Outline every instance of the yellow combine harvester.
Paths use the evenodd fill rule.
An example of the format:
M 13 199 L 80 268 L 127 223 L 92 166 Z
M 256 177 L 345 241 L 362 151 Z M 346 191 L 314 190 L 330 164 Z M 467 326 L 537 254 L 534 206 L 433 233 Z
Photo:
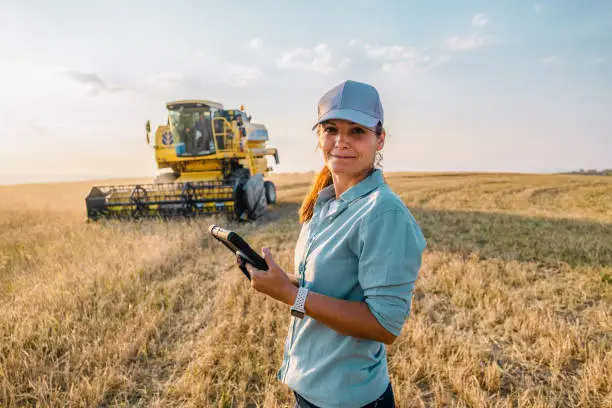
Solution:
M 266 211 L 267 204 L 273 204 L 276 200 L 275 185 L 270 181 L 264 181 L 263 177 L 271 171 L 266 156 L 273 156 L 277 165 L 279 161 L 277 149 L 266 147 L 268 132 L 264 125 L 253 123 L 242 108 L 226 110 L 220 103 L 202 100 L 181 100 L 167 103 L 168 117 L 167 124 L 157 127 L 154 142 L 155 156 L 158 168 L 172 170 L 159 176 L 150 184 L 99 186 L 93 187 L 86 199 L 88 219 L 95 220 L 102 218 L 136 219 L 146 217 L 158 217 L 193 216 L 203 214 L 226 213 L 238 219 L 257 219 Z M 146 122 L 146 141 L 150 144 L 150 121 Z

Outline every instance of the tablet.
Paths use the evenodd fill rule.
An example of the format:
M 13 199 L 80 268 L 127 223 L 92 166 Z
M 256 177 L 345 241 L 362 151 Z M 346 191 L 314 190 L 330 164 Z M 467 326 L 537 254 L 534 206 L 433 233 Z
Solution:
M 228 230 L 216 225 L 211 225 L 208 229 L 211 235 L 226 246 L 231 251 L 242 260 L 240 268 L 247 278 L 250 280 L 250 276 L 245 266 L 245 263 L 249 263 L 256 268 L 262 270 L 268 270 L 268 266 L 265 260 L 239 235 L 235 232 Z

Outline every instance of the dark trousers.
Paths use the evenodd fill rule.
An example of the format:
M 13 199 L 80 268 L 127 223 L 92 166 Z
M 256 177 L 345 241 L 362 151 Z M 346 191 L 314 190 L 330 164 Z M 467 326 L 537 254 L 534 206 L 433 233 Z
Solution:
M 383 394 L 373 401 L 363 406 L 362 408 L 395 408 L 395 401 L 391 383 L 389 385 Z M 294 393 L 296 400 L 295 408 L 318 408 L 318 407 L 310 403 L 294 391 Z

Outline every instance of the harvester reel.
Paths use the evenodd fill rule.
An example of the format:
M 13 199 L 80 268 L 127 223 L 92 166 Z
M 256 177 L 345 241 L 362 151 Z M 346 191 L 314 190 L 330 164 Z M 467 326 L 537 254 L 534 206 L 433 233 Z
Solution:
M 135 207 L 132 211 L 132 216 L 135 218 L 139 218 L 147 213 L 148 209 L 148 194 L 146 190 L 140 185 L 136 185 L 132 191 L 130 197 L 130 201 Z
M 223 180 L 212 180 L 203 182 L 171 183 L 105 186 L 93 187 L 86 199 L 88 219 L 95 220 L 100 218 L 139 219 L 147 217 L 161 217 L 167 219 L 177 216 L 194 217 L 201 214 L 223 213 L 232 214 L 235 210 L 232 202 L 235 198 L 235 186 Z
M 192 183 L 187 182 L 183 186 L 181 193 L 181 197 L 183 200 L 185 205 L 184 210 L 184 215 L 195 215 L 196 205 L 195 201 L 196 195 L 196 190 Z

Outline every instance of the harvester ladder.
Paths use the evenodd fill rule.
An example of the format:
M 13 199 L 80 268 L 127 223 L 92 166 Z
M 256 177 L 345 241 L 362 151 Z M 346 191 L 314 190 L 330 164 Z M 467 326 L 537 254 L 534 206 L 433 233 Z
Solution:
M 255 175 L 256 173 L 256 165 L 254 156 L 251 150 L 249 149 L 248 148 L 246 153 L 251 176 Z

